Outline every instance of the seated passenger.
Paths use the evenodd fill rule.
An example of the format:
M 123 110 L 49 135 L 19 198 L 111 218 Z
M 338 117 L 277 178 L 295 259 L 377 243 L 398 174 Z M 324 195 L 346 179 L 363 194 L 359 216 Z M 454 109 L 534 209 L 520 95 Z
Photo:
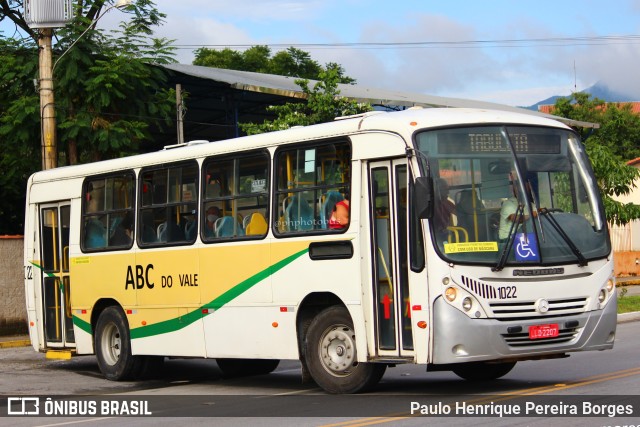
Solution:
M 331 216 L 328 223 L 330 229 L 346 229 L 349 224 L 350 205 L 349 200 L 346 196 L 343 200 L 337 202 L 333 209 Z
M 132 241 L 132 237 L 133 221 L 131 217 L 131 213 L 127 212 L 120 223 L 116 227 L 111 237 L 110 246 L 129 246 Z
M 207 210 L 206 215 L 206 220 L 204 228 L 204 233 L 205 237 L 215 237 L 215 224 L 216 220 L 220 217 L 220 211 L 218 207 L 214 206 L 210 206 Z

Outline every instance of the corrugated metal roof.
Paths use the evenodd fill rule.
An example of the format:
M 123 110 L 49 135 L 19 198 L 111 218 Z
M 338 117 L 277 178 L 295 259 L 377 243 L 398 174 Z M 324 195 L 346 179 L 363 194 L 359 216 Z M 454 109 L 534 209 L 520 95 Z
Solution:
M 339 84 L 339 89 L 342 96 L 375 105 L 412 107 L 410 106 L 437 107 L 470 108 L 489 109 L 522 113 L 554 119 L 571 126 L 590 127 L 600 127 L 597 124 L 572 120 L 522 108 L 514 107 L 496 103 L 465 99 L 444 97 L 422 94 L 364 87 L 360 85 Z M 200 66 L 184 64 L 169 64 L 162 67 L 191 76 L 228 84 L 231 88 L 252 92 L 264 93 L 295 98 L 304 98 L 304 94 L 299 86 L 295 82 L 296 78 L 283 76 Z

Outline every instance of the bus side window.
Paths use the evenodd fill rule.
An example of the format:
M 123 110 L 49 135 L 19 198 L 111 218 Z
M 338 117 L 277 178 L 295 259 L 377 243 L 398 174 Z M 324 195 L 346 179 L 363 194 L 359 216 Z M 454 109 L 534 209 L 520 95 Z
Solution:
M 140 242 L 144 247 L 177 244 L 184 244 L 193 243 L 197 237 L 194 232 L 186 233 L 192 228 L 187 225 L 197 217 L 198 175 L 198 167 L 196 161 L 190 161 L 167 165 L 159 168 L 155 167 L 143 169 L 140 174 L 140 190 L 142 195 L 141 199 L 139 227 L 140 231 Z
M 88 177 L 83 184 L 84 201 L 82 211 L 82 219 L 84 226 L 82 233 L 82 250 L 112 249 L 123 250 L 129 249 L 132 245 L 134 206 L 134 185 L 135 179 L 132 171 L 125 171 L 114 175 L 94 177 Z
M 269 228 L 263 225 L 267 223 L 269 192 L 269 175 L 270 155 L 265 149 L 232 156 L 224 156 L 206 159 L 203 165 L 203 176 L 207 177 L 208 183 L 203 189 L 202 199 L 201 234 L 203 241 L 208 242 L 241 238 L 260 238 L 266 236 Z
M 330 228 L 329 224 L 335 205 L 345 199 L 349 199 L 351 175 L 350 171 L 351 161 L 351 147 L 347 141 L 319 141 L 315 145 L 307 144 L 292 148 L 287 147 L 276 152 L 276 185 L 275 206 L 279 214 L 274 231 L 280 235 L 314 232 L 319 233 L 334 233 L 347 230 L 349 225 L 338 228 Z

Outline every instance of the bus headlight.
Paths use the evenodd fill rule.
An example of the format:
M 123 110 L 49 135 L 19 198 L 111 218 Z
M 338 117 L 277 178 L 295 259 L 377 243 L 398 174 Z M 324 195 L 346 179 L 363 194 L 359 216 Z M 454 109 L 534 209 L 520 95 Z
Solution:
M 448 287 L 445 291 L 444 295 L 449 302 L 453 302 L 456 299 L 457 295 L 457 291 L 456 289 L 452 287 Z
M 469 311 L 472 307 L 472 299 L 469 297 L 465 297 L 462 302 L 462 307 L 465 311 Z
M 609 278 L 606 284 L 606 289 L 608 293 L 611 293 L 615 287 L 615 281 L 611 278 Z
M 604 289 L 601 289 L 598 296 L 598 300 L 600 304 L 604 303 L 606 299 L 607 293 L 608 292 Z

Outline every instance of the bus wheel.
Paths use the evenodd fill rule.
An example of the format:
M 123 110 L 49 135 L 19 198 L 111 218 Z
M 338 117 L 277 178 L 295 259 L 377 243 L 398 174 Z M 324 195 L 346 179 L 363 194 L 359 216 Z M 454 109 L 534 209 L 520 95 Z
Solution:
M 497 379 L 505 375 L 511 371 L 517 362 L 499 363 L 473 362 L 463 364 L 452 370 L 455 374 L 464 379 L 472 381 L 487 381 Z
M 352 320 L 346 308 L 339 306 L 332 306 L 319 313 L 310 324 L 305 340 L 305 357 L 310 374 L 317 384 L 329 393 L 355 393 L 365 391 L 378 383 L 385 371 L 387 365 L 379 364 L 358 362 L 356 355 L 356 343 Z
M 128 324 L 124 315 L 118 307 L 112 306 L 105 309 L 100 315 L 97 322 L 95 336 L 96 355 L 100 370 L 107 379 L 115 381 L 127 380 L 138 373 L 141 368 L 141 363 L 143 360 L 139 357 L 132 356 L 130 338 Z
M 216 361 L 220 369 L 225 377 L 232 377 L 258 375 L 268 374 L 274 371 L 278 366 L 280 361 L 277 359 L 244 359 L 222 358 L 218 358 Z

